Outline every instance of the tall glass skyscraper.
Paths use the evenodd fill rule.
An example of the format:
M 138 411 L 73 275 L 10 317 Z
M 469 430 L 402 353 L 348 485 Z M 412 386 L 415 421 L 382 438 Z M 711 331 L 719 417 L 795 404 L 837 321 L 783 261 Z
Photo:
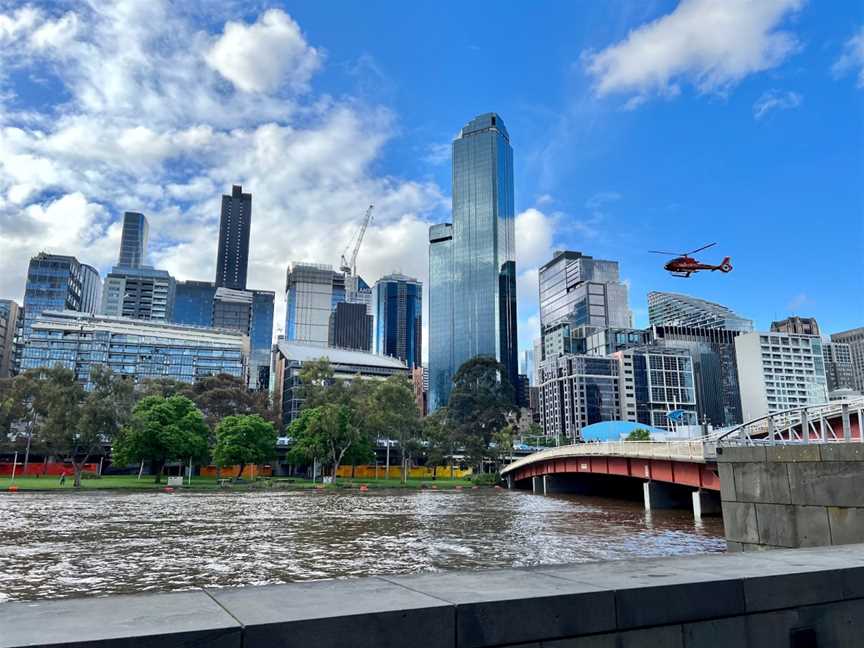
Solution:
M 416 279 L 399 274 L 391 274 L 376 281 L 374 292 L 376 316 L 375 323 L 375 347 L 376 353 L 397 357 L 403 360 L 412 369 L 421 366 L 422 348 L 422 284 Z
M 654 291 L 650 291 L 648 295 L 649 322 L 651 326 L 672 326 L 714 328 L 744 332 L 750 332 L 754 329 L 752 320 L 747 319 L 739 315 L 728 308 L 719 304 L 687 295 Z
M 213 305 L 216 288 L 212 282 L 188 280 L 176 282 L 175 297 L 175 302 L 172 321 L 175 323 L 208 327 L 213 326 Z
M 440 224 L 430 227 L 429 234 L 430 247 L 429 252 L 429 322 L 428 411 L 431 412 L 448 402 L 454 373 L 453 346 L 453 320 L 454 278 L 452 268 L 452 224 Z
M 123 222 L 120 250 L 117 266 L 127 268 L 139 268 L 144 264 L 149 228 L 147 219 L 143 214 L 135 212 L 125 212 Z
M 220 228 L 217 258 L 216 287 L 223 287 L 236 290 L 246 290 L 251 222 L 251 194 L 242 192 L 242 186 L 233 185 L 231 195 L 222 195 Z
M 434 291 L 441 285 L 441 271 L 449 273 L 453 284 L 452 324 L 443 330 L 433 331 L 435 335 L 449 337 L 449 343 L 443 339 L 430 343 L 430 352 L 434 345 L 453 346 L 449 366 L 441 366 L 444 355 L 430 354 L 431 390 L 439 392 L 430 396 L 430 410 L 446 403 L 448 393 L 443 392 L 436 376 L 453 375 L 463 363 L 477 356 L 492 356 L 502 363 L 512 384 L 516 386 L 518 373 L 517 352 L 514 196 L 513 189 L 513 156 L 506 127 L 498 114 L 488 113 L 476 117 L 467 124 L 453 143 L 452 194 L 452 238 L 449 268 L 437 268 L 439 282 L 430 282 L 430 305 L 435 303 Z M 430 230 L 430 248 L 444 241 L 433 241 Z M 434 252 L 430 249 L 430 264 Z

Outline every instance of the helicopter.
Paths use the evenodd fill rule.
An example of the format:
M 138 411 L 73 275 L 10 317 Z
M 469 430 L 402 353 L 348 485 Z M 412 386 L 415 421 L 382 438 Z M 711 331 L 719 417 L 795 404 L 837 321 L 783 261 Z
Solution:
M 731 258 L 726 256 L 719 265 L 713 265 L 701 263 L 689 255 L 691 255 L 712 247 L 717 243 L 712 243 L 692 251 L 684 253 L 676 253 L 661 251 L 650 251 L 650 253 L 663 254 L 671 255 L 676 257 L 664 265 L 664 269 L 670 272 L 673 276 L 685 278 L 689 278 L 691 274 L 700 270 L 719 271 L 726 273 L 732 271 Z

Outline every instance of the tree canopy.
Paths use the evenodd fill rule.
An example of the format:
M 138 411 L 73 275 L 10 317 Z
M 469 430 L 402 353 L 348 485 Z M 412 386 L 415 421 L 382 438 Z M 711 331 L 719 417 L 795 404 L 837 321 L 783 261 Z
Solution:
M 274 457 L 277 438 L 273 424 L 256 414 L 226 416 L 216 427 L 216 444 L 213 451 L 214 462 L 220 466 L 239 465 L 237 477 L 240 477 L 246 464 L 259 464 Z

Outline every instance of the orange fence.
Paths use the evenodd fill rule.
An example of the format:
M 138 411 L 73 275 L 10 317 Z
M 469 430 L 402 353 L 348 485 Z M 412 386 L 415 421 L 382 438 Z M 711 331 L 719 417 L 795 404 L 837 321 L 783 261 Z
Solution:
M 242 478 L 249 479 L 253 479 L 257 477 L 272 477 L 272 466 L 268 465 L 252 465 L 250 464 L 245 466 L 242 474 Z M 236 478 L 240 465 L 221 467 L 221 478 Z M 200 468 L 200 477 L 216 478 L 218 468 L 214 465 L 209 465 Z
M 399 479 L 401 475 L 401 467 L 390 465 L 389 474 L 384 466 L 366 465 L 358 465 L 353 467 L 349 465 L 341 465 L 336 473 L 339 478 L 351 478 L 353 469 L 353 477 L 357 479 Z M 433 474 L 435 479 L 449 479 L 451 475 L 450 467 L 440 465 L 435 471 L 430 467 L 412 467 L 409 471 L 409 479 L 433 479 Z M 473 470 L 454 467 L 453 477 L 458 478 L 469 477 Z
M 16 476 L 59 476 L 65 472 L 68 476 L 74 474 L 74 469 L 71 463 L 52 462 L 46 463 L 41 462 L 35 463 L 28 463 L 25 472 L 23 461 L 19 460 L 16 465 L 15 472 Z M 5 476 L 11 476 L 13 463 L 11 462 L 0 462 L 0 475 Z M 84 465 L 83 472 L 94 473 L 98 472 L 98 463 L 88 463 Z

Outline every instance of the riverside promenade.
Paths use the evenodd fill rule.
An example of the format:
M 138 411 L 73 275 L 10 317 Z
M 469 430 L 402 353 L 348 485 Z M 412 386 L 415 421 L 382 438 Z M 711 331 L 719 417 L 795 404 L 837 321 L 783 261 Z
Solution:
M 196 646 L 240 648 L 311 646 L 318 648 L 488 648 L 602 648 L 650 646 L 654 648 L 767 648 L 857 646 L 864 635 L 864 544 L 828 547 L 548 566 L 520 569 L 442 572 L 395 577 L 376 577 L 230 589 L 203 589 L 174 593 L 7 603 L 0 606 L 0 647 L 50 646 L 72 648 L 165 648 Z

